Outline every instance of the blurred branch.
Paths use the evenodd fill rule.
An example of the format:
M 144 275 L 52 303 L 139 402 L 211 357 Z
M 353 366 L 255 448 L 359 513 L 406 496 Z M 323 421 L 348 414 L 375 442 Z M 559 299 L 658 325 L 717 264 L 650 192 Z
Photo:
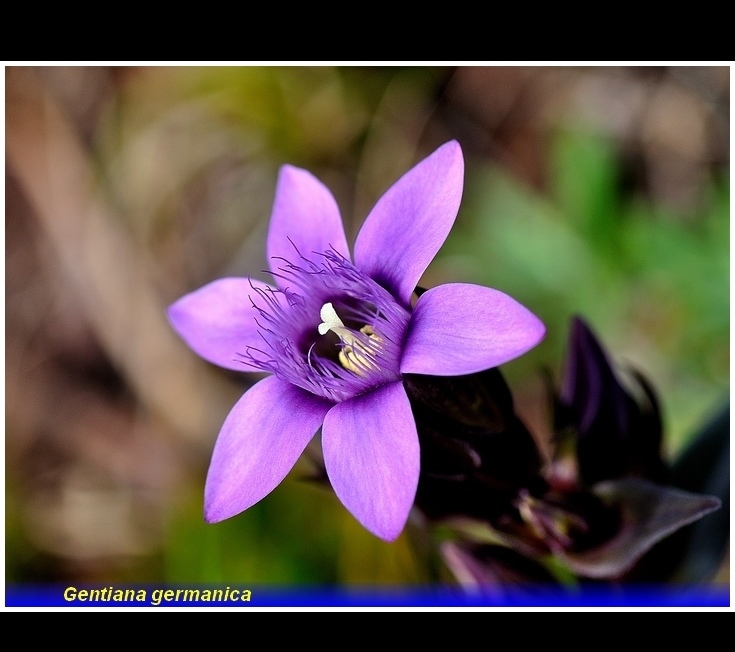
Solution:
M 6 149 L 9 172 L 20 182 L 79 297 L 91 326 L 110 357 L 148 408 L 168 422 L 179 433 L 196 442 L 201 442 L 217 431 L 223 416 L 240 391 L 191 355 L 184 345 L 177 340 L 165 319 L 165 305 L 151 285 L 153 265 L 132 243 L 122 228 L 113 210 L 95 190 L 91 160 L 73 127 L 63 115 L 32 68 L 6 70 Z

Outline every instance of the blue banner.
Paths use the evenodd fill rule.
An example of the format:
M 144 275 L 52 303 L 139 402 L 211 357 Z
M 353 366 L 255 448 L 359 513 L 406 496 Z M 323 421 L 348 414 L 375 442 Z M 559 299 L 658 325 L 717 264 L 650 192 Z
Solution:
M 309 587 L 305 588 L 231 585 L 106 585 L 66 584 L 62 585 L 8 585 L 5 589 L 5 607 L 144 607 L 152 609 L 170 607 L 445 607 L 730 607 L 730 590 L 728 585 L 701 587 L 601 587 L 565 588 L 537 586 L 520 589 L 503 587 L 492 590 L 467 590 L 460 587 Z

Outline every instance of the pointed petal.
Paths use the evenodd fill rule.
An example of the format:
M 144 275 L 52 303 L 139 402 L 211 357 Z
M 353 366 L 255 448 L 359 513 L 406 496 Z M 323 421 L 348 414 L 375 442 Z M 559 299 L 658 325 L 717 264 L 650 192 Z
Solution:
M 321 257 L 314 256 L 314 252 L 323 253 L 332 248 L 350 260 L 350 255 L 338 206 L 329 189 L 308 171 L 285 164 L 279 174 L 267 240 L 267 254 L 271 271 L 276 272 L 284 263 L 282 258 L 297 264 L 300 255 L 317 263 L 321 262 Z
M 325 465 L 332 486 L 339 499 L 363 526 L 377 536 L 387 541 L 395 540 L 403 529 L 414 500 L 418 482 L 420 459 L 418 437 L 409 402 L 402 384 L 398 382 L 381 387 L 338 404 L 331 409 L 324 420 L 322 443 Z
M 642 555 L 667 536 L 681 528 L 720 508 L 721 502 L 717 497 L 683 491 L 676 488 L 660 486 L 646 480 L 631 477 L 598 483 L 593 488 L 593 492 L 609 504 L 619 508 L 621 521 L 618 531 L 612 538 L 600 546 L 579 553 L 559 551 L 558 556 L 577 575 L 594 578 L 610 578 L 619 576 L 632 568 Z
M 427 290 L 418 300 L 412 318 L 401 364 L 401 373 L 411 373 L 446 376 L 470 374 L 503 364 L 525 353 L 539 343 L 545 334 L 545 326 L 534 314 L 509 296 L 497 290 L 469 284 L 447 284 Z
M 457 141 L 450 141 L 406 173 L 381 197 L 363 224 L 355 244 L 355 262 L 357 266 L 409 306 L 411 295 L 420 278 L 444 242 L 458 213 L 463 187 L 464 162 L 461 149 Z
M 332 404 L 307 393 L 272 376 L 259 382 L 246 392 L 230 412 L 221 429 L 214 448 L 205 486 L 205 520 L 211 523 L 220 521 L 242 512 L 270 493 L 288 474 L 319 427 Z
M 255 320 L 259 313 L 253 306 L 253 302 L 263 306 L 263 298 L 259 293 L 265 292 L 276 301 L 284 300 L 281 292 L 275 292 L 266 284 L 246 278 L 223 278 L 212 282 L 184 296 L 169 307 L 167 313 L 169 321 L 174 329 L 193 351 L 206 360 L 222 367 L 238 371 L 254 371 L 241 358 L 249 346 L 260 348 L 264 342 L 258 334 L 258 326 Z

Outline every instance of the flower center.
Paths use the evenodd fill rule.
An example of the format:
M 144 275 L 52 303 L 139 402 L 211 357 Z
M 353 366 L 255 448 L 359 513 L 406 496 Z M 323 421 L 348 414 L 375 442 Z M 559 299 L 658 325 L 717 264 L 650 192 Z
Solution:
M 362 376 L 371 371 L 379 368 L 376 359 L 381 349 L 380 343 L 383 341 L 369 324 L 364 325 L 359 329 L 360 333 L 368 338 L 366 342 L 351 329 L 346 327 L 337 314 L 331 302 L 326 302 L 320 310 L 320 316 L 322 320 L 318 327 L 319 334 L 323 336 L 331 331 L 338 336 L 342 345 L 338 355 L 339 362 L 346 369 Z
M 265 346 L 261 349 L 250 348 L 241 354 L 245 363 L 299 386 L 317 395 L 336 401 L 341 401 L 400 378 L 399 364 L 410 316 L 393 296 L 337 252 L 330 250 L 311 259 L 301 258 L 298 265 L 285 260 L 275 273 L 280 289 L 268 290 L 255 289 L 250 298 L 259 314 L 257 321 Z

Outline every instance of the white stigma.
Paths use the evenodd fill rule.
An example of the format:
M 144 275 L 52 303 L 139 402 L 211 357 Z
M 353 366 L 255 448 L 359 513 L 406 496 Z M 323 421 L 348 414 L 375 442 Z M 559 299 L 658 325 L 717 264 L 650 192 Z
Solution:
M 322 321 L 317 328 L 320 335 L 324 335 L 331 330 L 339 335 L 339 329 L 345 329 L 344 323 L 341 320 L 337 314 L 331 302 L 327 302 L 322 307 L 320 311 L 320 317 Z
M 382 340 L 378 337 L 370 326 L 365 324 L 359 331 L 368 337 L 372 344 L 367 346 L 345 325 L 337 314 L 331 302 L 326 302 L 320 310 L 320 317 L 322 321 L 317 328 L 320 335 L 325 335 L 330 331 L 336 334 L 344 345 L 338 356 L 343 367 L 359 375 L 364 375 L 366 371 L 378 368 L 374 358 Z

